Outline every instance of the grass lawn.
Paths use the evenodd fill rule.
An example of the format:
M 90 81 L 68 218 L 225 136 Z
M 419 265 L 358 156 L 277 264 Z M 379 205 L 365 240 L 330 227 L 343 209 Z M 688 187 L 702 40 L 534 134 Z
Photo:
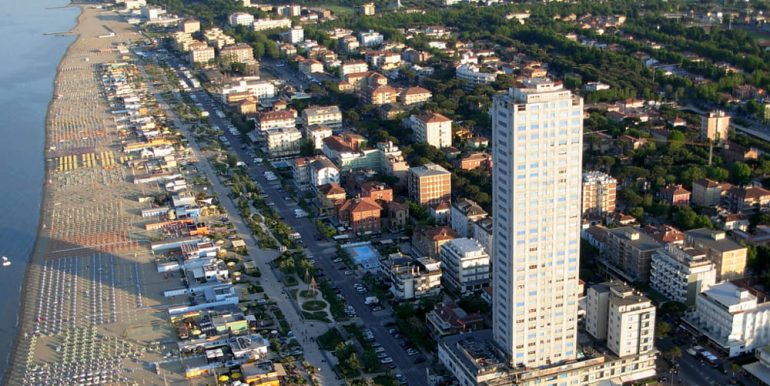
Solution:
M 319 7 L 326 8 L 332 11 L 333 14 L 340 16 L 347 16 L 352 15 L 356 12 L 355 11 L 352 7 L 343 6 L 339 5 L 330 5 L 318 4 L 317 6 Z
M 324 350 L 331 351 L 335 349 L 337 345 L 343 342 L 343 338 L 337 329 L 333 327 L 325 333 L 317 338 L 318 343 L 320 348 Z
M 312 300 L 306 302 L 302 304 L 302 309 L 308 311 L 318 311 L 322 310 L 326 307 L 326 303 L 322 301 L 316 300 Z
M 305 319 L 312 320 L 320 321 L 323 322 L 328 323 L 332 322 L 327 318 L 327 313 L 323 312 L 309 312 L 303 311 L 303 316 L 304 314 Z

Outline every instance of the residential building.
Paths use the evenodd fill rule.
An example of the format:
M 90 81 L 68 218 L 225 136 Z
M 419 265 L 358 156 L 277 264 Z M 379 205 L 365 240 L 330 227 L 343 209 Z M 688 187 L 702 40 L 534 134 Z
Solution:
M 753 232 L 749 232 L 748 230 L 737 229 L 733 230 L 732 237 L 741 244 L 746 244 L 754 246 L 762 246 L 766 247 L 770 246 L 770 226 L 764 225 L 757 225 Z
M 443 282 L 446 287 L 462 295 L 467 295 L 476 292 L 489 285 L 490 279 L 490 257 L 484 250 L 482 245 L 476 240 L 468 238 L 458 238 L 448 241 L 441 246 L 440 257 L 443 273 Z
M 429 144 L 437 148 L 442 148 L 452 146 L 452 120 L 438 113 L 429 112 L 421 115 L 411 117 L 413 134 L 416 142 Z
M 711 112 L 706 116 L 701 117 L 701 123 L 700 136 L 702 140 L 708 140 L 716 142 L 728 141 L 728 136 L 730 120 L 730 116 L 721 110 L 716 110 Z
M 457 334 L 477 330 L 483 328 L 484 324 L 484 319 L 480 314 L 467 312 L 455 303 L 451 302 L 442 302 L 436 304 L 433 310 L 426 314 L 426 325 L 430 334 L 434 339 L 438 339 L 444 336 Z
M 291 19 L 285 18 L 280 19 L 258 19 L 253 22 L 253 31 L 262 31 L 274 29 L 278 29 L 291 28 L 292 24 Z
M 387 85 L 383 85 L 375 88 L 369 88 L 363 89 L 361 94 L 363 99 L 364 103 L 373 105 L 378 106 L 391 103 L 395 103 L 398 95 L 398 91 L 392 87 Z
M 254 362 L 241 364 L 240 367 L 243 382 L 249 385 L 258 386 L 277 386 L 281 384 L 281 378 L 287 375 L 283 367 L 280 363 L 273 363 L 268 361 L 266 362 L 258 363 Z
M 477 153 L 472 153 L 460 159 L 456 160 L 456 164 L 460 169 L 465 170 L 473 170 L 479 168 L 483 168 L 487 170 L 491 170 L 493 164 L 491 154 L 482 152 L 475 152 Z
M 308 106 L 302 113 L 302 122 L 305 127 L 324 126 L 332 128 L 338 128 L 342 126 L 342 115 L 338 106 L 334 105 L 332 106 Z
M 302 137 L 301 133 L 295 128 L 276 127 L 262 131 L 265 139 L 265 144 L 268 154 L 271 158 L 282 157 L 299 154 Z
M 253 50 L 251 46 L 245 43 L 236 43 L 236 44 L 223 47 L 219 53 L 223 61 L 228 61 L 232 63 L 249 63 L 254 62 Z
M 206 64 L 215 59 L 215 51 L 213 47 L 209 47 L 207 43 L 201 42 L 194 42 L 189 45 L 189 57 L 190 63 L 196 64 L 194 63 Z
M 686 245 L 702 250 L 706 253 L 708 259 L 716 265 L 717 274 L 716 281 L 718 282 L 737 279 L 744 276 L 747 262 L 747 248 L 726 237 L 725 231 L 716 231 L 705 228 L 690 230 L 685 232 L 686 240 Z
M 384 39 L 383 35 L 378 32 L 373 31 L 372 29 L 367 32 L 362 32 L 364 31 L 358 33 L 358 38 L 361 46 L 366 47 L 375 47 L 380 45 L 383 43 Z
M 456 77 L 461 80 L 467 82 L 466 89 L 472 89 L 479 85 L 485 85 L 493 83 L 497 79 L 497 74 L 495 73 L 482 72 L 477 65 L 470 64 L 464 64 L 456 67 Z
M 648 223 L 642 230 L 655 240 L 657 242 L 665 246 L 671 244 L 684 245 L 685 236 L 684 233 L 672 226 L 664 224 L 656 226 Z
M 451 202 L 451 173 L 439 165 L 433 164 L 427 164 L 421 166 L 410 168 L 408 174 L 408 186 L 409 196 L 412 201 L 420 205 L 434 205 L 443 202 Z
M 297 115 L 296 110 L 288 109 L 289 110 L 269 111 L 263 112 L 257 115 L 256 122 L 256 129 L 260 131 L 264 131 L 275 128 L 296 128 L 296 119 Z
M 654 330 L 656 309 L 651 300 L 637 292 L 631 287 L 624 284 L 615 283 L 610 286 L 611 295 L 609 302 L 609 309 L 607 335 L 607 342 L 608 348 L 621 358 L 646 352 L 654 351 Z
M 728 146 L 725 146 L 720 149 L 720 155 L 725 163 L 746 162 L 750 160 L 759 160 L 760 150 L 754 147 L 748 147 L 732 142 Z
M 186 34 L 191 34 L 199 31 L 200 29 L 200 22 L 196 20 L 190 19 L 186 19 L 179 24 L 180 30 L 182 32 Z
M 693 190 L 691 199 L 694 204 L 701 206 L 712 206 L 717 205 L 721 202 L 723 191 L 722 184 L 712 180 L 704 178 L 693 182 L 692 188 Z
M 423 103 L 429 101 L 433 94 L 428 90 L 424 88 L 418 86 L 410 87 L 404 89 L 399 95 L 397 101 L 407 106 L 417 104 Z
M 310 76 L 315 73 L 324 73 L 324 68 L 323 63 L 315 59 L 307 59 L 299 61 L 298 66 L 299 71 L 305 75 Z
M 714 263 L 709 260 L 704 251 L 693 248 L 674 244 L 670 244 L 653 253 L 651 263 L 650 283 L 653 288 L 671 300 L 683 303 L 689 306 L 694 306 L 696 295 L 705 290 L 716 283 L 716 268 Z
M 305 132 L 306 138 L 310 139 L 313 142 L 315 150 L 323 150 L 323 140 L 333 135 L 333 132 L 331 128 L 324 126 L 315 126 L 313 127 L 306 127 Z
M 304 29 L 299 26 L 295 26 L 287 31 L 280 33 L 280 37 L 283 42 L 291 44 L 297 44 L 301 42 L 305 39 L 304 36 Z
M 745 363 L 742 367 L 745 371 L 765 385 L 770 385 L 770 345 L 756 349 L 755 355 L 758 361 L 746 364 Z M 765 108 L 765 114 L 770 114 L 770 107 L 766 103 Z
M 353 198 L 345 201 L 338 209 L 338 218 L 341 224 L 350 227 L 353 233 L 359 235 L 373 233 L 379 233 L 381 228 L 380 220 L 382 208 L 375 200 L 368 198 Z
M 342 63 L 339 68 L 339 74 L 341 79 L 346 79 L 347 76 L 351 74 L 356 74 L 365 73 L 369 70 L 368 65 L 365 61 L 357 60 L 352 61 L 347 61 Z
M 412 250 L 417 256 L 424 257 L 429 257 L 433 259 L 438 259 L 442 245 L 449 241 L 458 237 L 458 234 L 450 228 L 445 226 L 440 227 L 426 227 L 415 229 L 412 239 Z
M 731 357 L 738 356 L 745 353 L 749 353 L 770 343 L 770 304 L 767 300 L 767 296 L 758 290 L 727 281 L 724 281 L 697 295 L 696 300 L 695 312 L 686 317 L 686 321 Z
M 387 223 L 389 228 L 394 231 L 403 230 L 406 226 L 409 219 L 409 206 L 404 203 L 396 201 L 391 201 L 387 203 Z
M 730 188 L 726 194 L 726 201 L 728 206 L 731 211 L 736 212 L 752 213 L 767 208 L 770 204 L 770 191 L 758 186 L 750 186 L 740 187 L 736 186 Z
M 366 61 L 373 67 L 385 71 L 389 71 L 399 67 L 401 63 L 401 56 L 398 52 L 375 50 L 377 51 L 367 51 L 365 57 Z
M 661 194 L 662 199 L 668 204 L 672 206 L 676 206 L 689 205 L 691 193 L 687 190 L 680 184 L 674 185 L 669 185 L 662 189 Z
M 617 383 L 632 382 L 655 376 L 655 359 L 657 352 L 653 346 L 654 308 L 650 301 L 631 291 L 618 291 L 608 303 L 608 325 L 610 309 L 620 318 L 619 325 L 609 337 L 610 352 L 580 349 L 577 337 L 579 282 L 577 275 L 579 260 L 580 205 L 583 101 L 558 83 L 541 78 L 523 81 L 523 86 L 495 96 L 492 105 L 493 158 L 499 167 L 493 168 L 493 200 L 496 238 L 493 249 L 492 329 L 445 337 L 438 344 L 438 361 L 463 385 L 594 385 L 608 381 Z M 635 336 L 622 336 L 628 328 Z
M 232 26 L 242 25 L 243 26 L 252 26 L 254 22 L 254 15 L 242 12 L 237 12 L 232 14 L 228 18 L 228 23 Z
M 449 202 L 443 201 L 439 203 L 429 206 L 429 214 L 431 218 L 435 220 L 435 225 L 447 225 L 449 222 L 450 213 L 451 209 Z
M 437 260 L 428 258 L 418 259 L 414 259 L 399 253 L 395 253 L 390 255 L 380 262 L 382 271 L 391 283 L 390 290 L 397 300 L 408 300 L 437 295 L 441 289 L 441 285 L 442 269 L 440 264 Z
M 393 201 L 393 189 L 389 187 L 384 183 L 375 181 L 369 181 L 361 185 L 361 196 L 371 198 L 381 203 L 385 202 L 389 202 Z
M 617 181 L 607 174 L 599 171 L 591 171 L 583 174 L 582 197 L 582 211 L 583 215 L 601 215 L 614 212 L 616 205 Z
M 270 99 L 275 97 L 275 87 L 271 82 L 261 80 L 257 77 L 243 77 L 221 86 L 220 93 L 223 102 L 228 103 L 227 98 L 229 94 L 237 94 L 242 93 L 244 94 L 244 98 L 249 95 L 253 96 L 259 99 Z
M 315 159 L 312 157 L 298 157 L 293 160 L 292 167 L 292 176 L 293 182 L 298 191 L 303 192 L 311 190 L 310 181 L 310 163 Z
M 203 35 L 208 44 L 215 47 L 217 49 L 221 49 L 226 46 L 235 44 L 235 39 L 230 36 L 225 34 L 221 29 L 217 28 L 211 28 L 204 31 Z
M 462 237 L 473 237 L 474 235 L 473 224 L 479 220 L 487 217 L 488 213 L 475 202 L 465 197 L 454 202 L 451 209 L 451 227 Z
M 281 6 L 276 7 L 276 12 L 286 17 L 297 17 L 301 16 L 302 6 L 295 4 L 291 4 L 287 5 Z
M 533 367 L 569 360 L 576 357 L 575 345 L 577 322 L 577 272 L 579 253 L 581 160 L 582 156 L 582 99 L 573 95 L 559 83 L 545 79 L 529 79 L 520 87 L 495 97 L 490 114 L 493 122 L 493 157 L 500 168 L 493 168 L 493 201 L 495 209 L 495 230 L 507 236 L 494 243 L 493 307 L 493 338 L 512 363 Z M 521 327 L 528 318 L 547 320 L 550 325 L 548 337 L 529 338 Z M 558 134 L 556 116 L 569 118 L 564 120 Z M 548 127 L 552 135 L 534 135 Z M 540 151 L 525 152 L 521 149 L 535 147 Z M 559 304 L 564 306 L 549 308 L 543 304 Z M 546 232 L 540 230 L 552 226 L 554 230 Z M 525 274 L 537 279 L 528 281 Z M 533 222 L 540 225 L 531 229 Z
M 361 5 L 361 13 L 365 16 L 371 16 L 375 15 L 376 9 L 375 4 L 372 2 L 368 2 L 370 3 L 365 3 Z
M 340 172 L 336 165 L 335 165 L 327 158 L 323 156 L 317 156 L 309 165 L 309 185 L 314 190 L 323 185 L 330 184 L 340 184 Z
M 608 268 L 613 272 L 629 282 L 639 281 L 646 282 L 649 278 L 652 254 L 662 246 L 647 234 L 643 232 L 638 228 L 628 226 L 610 229 L 608 231 Z

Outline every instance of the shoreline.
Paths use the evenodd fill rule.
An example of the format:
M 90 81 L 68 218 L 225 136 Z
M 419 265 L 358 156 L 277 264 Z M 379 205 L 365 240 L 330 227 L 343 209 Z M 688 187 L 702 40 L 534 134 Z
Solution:
M 43 175 L 40 199 L 40 207 L 36 238 L 30 255 L 27 261 L 20 291 L 20 299 L 16 324 L 16 336 L 12 343 L 10 352 L 6 362 L 7 367 L 0 378 L 0 384 L 9 385 L 12 367 L 16 359 L 19 345 L 24 333 L 23 328 L 26 321 L 26 315 L 33 300 L 28 290 L 30 286 L 29 282 L 32 265 L 43 262 L 48 241 L 43 240 L 45 222 L 50 199 L 50 187 L 48 182 L 49 168 L 47 157 L 50 135 L 50 117 L 52 105 L 59 90 L 57 83 L 61 75 L 61 67 L 64 61 L 71 53 L 72 46 L 80 39 L 80 34 L 76 32 L 81 23 L 84 16 L 83 8 L 84 4 L 79 4 L 71 0 L 68 5 L 54 8 L 59 9 L 77 7 L 79 12 L 71 29 L 61 36 L 76 36 L 69 44 L 58 62 L 53 80 L 51 97 L 47 105 L 43 128 L 44 132 L 42 152 L 43 162 Z

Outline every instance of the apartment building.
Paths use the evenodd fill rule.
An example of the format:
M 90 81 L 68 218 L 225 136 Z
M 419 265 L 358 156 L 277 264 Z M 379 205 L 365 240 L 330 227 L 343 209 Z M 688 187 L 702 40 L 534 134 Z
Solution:
M 391 283 L 390 290 L 397 300 L 408 300 L 437 295 L 441 289 L 441 283 L 442 271 L 441 264 L 437 260 L 428 258 L 416 259 L 398 253 L 390 255 L 381 262 L 381 271 L 389 278 Z
M 653 288 L 670 299 L 694 307 L 697 294 L 705 290 L 716 283 L 717 271 L 714 263 L 708 259 L 705 252 L 691 247 L 685 247 L 675 244 L 671 244 L 652 253 L 650 283 Z
M 721 110 L 716 110 L 708 113 L 708 115 L 701 117 L 701 123 L 700 134 L 701 140 L 708 140 L 718 142 L 727 141 L 728 137 L 730 121 L 730 116 Z
M 723 194 L 723 186 L 722 184 L 712 180 L 704 178 L 693 182 L 692 189 L 693 189 L 691 199 L 694 204 L 701 206 L 712 206 L 717 205 L 721 202 Z
M 583 215 L 601 215 L 614 212 L 616 205 L 617 181 L 607 174 L 599 171 L 591 171 L 583 174 L 583 188 L 582 186 L 583 202 L 582 207 Z
M 360 43 L 362 47 L 373 47 L 378 46 L 382 44 L 384 40 L 384 36 L 381 34 L 372 30 L 365 32 L 358 32 L 358 38 Z
M 269 111 L 263 112 L 257 115 L 256 122 L 256 130 L 264 131 L 275 128 L 296 128 L 296 119 L 297 115 L 296 110 L 288 109 L 289 110 Z
M 282 157 L 299 154 L 302 137 L 301 133 L 295 127 L 274 127 L 262 131 L 265 140 L 265 144 L 268 154 L 271 158 Z
M 189 59 L 192 64 L 207 64 L 216 57 L 214 48 L 209 46 L 205 43 L 196 41 L 189 45 Z
M 397 101 L 407 106 L 411 105 L 420 104 L 429 101 L 433 94 L 428 90 L 424 88 L 418 86 L 410 87 L 404 89 L 399 95 Z
M 411 117 L 412 128 L 414 137 L 416 142 L 426 143 L 440 149 L 441 148 L 450 147 L 452 144 L 452 120 L 440 114 L 431 112 Z
M 345 201 L 338 209 L 338 218 L 341 224 L 350 227 L 353 233 L 357 235 L 375 233 L 379 233 L 381 228 L 381 222 L 380 220 L 382 208 L 375 200 L 368 198 L 353 198 Z
M 330 127 L 322 126 L 316 126 L 312 127 L 306 127 L 305 132 L 306 138 L 310 139 L 313 142 L 315 150 L 322 150 L 324 145 L 323 140 L 333 135 L 333 131 Z
M 608 253 L 608 268 L 617 275 L 630 282 L 649 280 L 652 254 L 663 246 L 650 236 L 642 231 L 638 228 L 628 226 L 608 230 L 608 237 L 607 241 Z
M 435 205 L 444 202 L 451 202 L 451 173 L 439 165 L 433 164 L 427 164 L 421 166 L 410 168 L 408 174 L 408 186 L 409 196 L 412 201 L 420 205 Z
M 708 259 L 716 265 L 716 281 L 718 282 L 737 279 L 743 277 L 745 273 L 747 261 L 747 249 L 735 241 L 726 237 L 726 233 L 723 231 L 712 230 L 705 228 L 690 230 L 685 232 L 685 244 L 701 250 L 705 252 Z
M 484 250 L 483 246 L 476 240 L 468 238 L 456 238 L 445 243 L 441 246 L 440 259 L 442 264 L 443 278 L 443 283 L 448 288 L 462 295 L 468 295 L 480 290 L 484 287 L 488 286 L 490 281 L 490 257 Z
M 235 44 L 226 46 L 220 49 L 220 56 L 223 61 L 227 61 L 235 63 L 250 63 L 255 61 L 254 59 L 253 50 L 251 46 L 245 43 L 237 43 Z
M 485 85 L 493 83 L 497 77 L 497 73 L 482 72 L 478 66 L 471 64 L 464 64 L 456 67 L 456 77 L 461 80 L 467 82 L 466 89 L 472 89 L 479 85 Z
M 458 234 L 450 228 L 446 226 L 439 227 L 425 227 L 415 230 L 411 241 L 413 253 L 421 257 L 429 257 L 433 259 L 438 259 L 441 251 L 441 247 L 447 242 L 458 237 Z
M 368 64 L 364 61 L 358 60 L 353 61 L 347 61 L 342 63 L 339 68 L 339 74 L 341 79 L 345 79 L 348 75 L 352 74 L 361 73 L 366 73 L 369 69 Z
M 228 21 L 229 25 L 234 26 L 239 26 L 237 25 L 246 26 L 252 26 L 254 22 L 254 15 L 242 12 L 237 12 L 228 16 Z
M 334 105 L 335 106 L 308 106 L 302 113 L 302 120 L 304 127 L 324 126 L 332 128 L 338 128 L 342 126 L 342 115 L 338 106 Z
M 268 19 L 258 19 L 254 21 L 252 26 L 254 31 L 262 31 L 274 29 L 280 29 L 291 28 L 292 24 L 292 20 L 287 18 L 275 19 Z
M 632 287 L 620 282 L 604 282 L 588 288 L 586 300 L 586 330 L 595 338 L 606 342 L 609 349 L 621 358 L 655 351 L 653 343 L 654 337 L 655 307 L 649 299 L 637 292 Z

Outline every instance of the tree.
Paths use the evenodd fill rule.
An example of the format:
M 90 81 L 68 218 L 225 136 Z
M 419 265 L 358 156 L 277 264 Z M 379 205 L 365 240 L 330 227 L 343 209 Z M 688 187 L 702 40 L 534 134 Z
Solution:
M 662 338 L 668 335 L 671 331 L 671 325 L 666 322 L 662 321 L 658 323 L 657 323 L 655 327 L 655 337 L 660 338 Z
M 301 156 L 306 157 L 312 156 L 315 152 L 315 146 L 312 140 L 308 139 L 304 140 L 303 140 L 300 146 L 300 154 Z
M 664 356 L 670 361 L 673 362 L 680 358 L 681 358 L 682 354 L 681 348 L 678 346 L 672 346 L 664 352 Z
M 746 164 L 742 162 L 735 162 L 730 168 L 730 177 L 734 183 L 742 185 L 746 184 L 751 181 L 752 172 L 751 168 Z

